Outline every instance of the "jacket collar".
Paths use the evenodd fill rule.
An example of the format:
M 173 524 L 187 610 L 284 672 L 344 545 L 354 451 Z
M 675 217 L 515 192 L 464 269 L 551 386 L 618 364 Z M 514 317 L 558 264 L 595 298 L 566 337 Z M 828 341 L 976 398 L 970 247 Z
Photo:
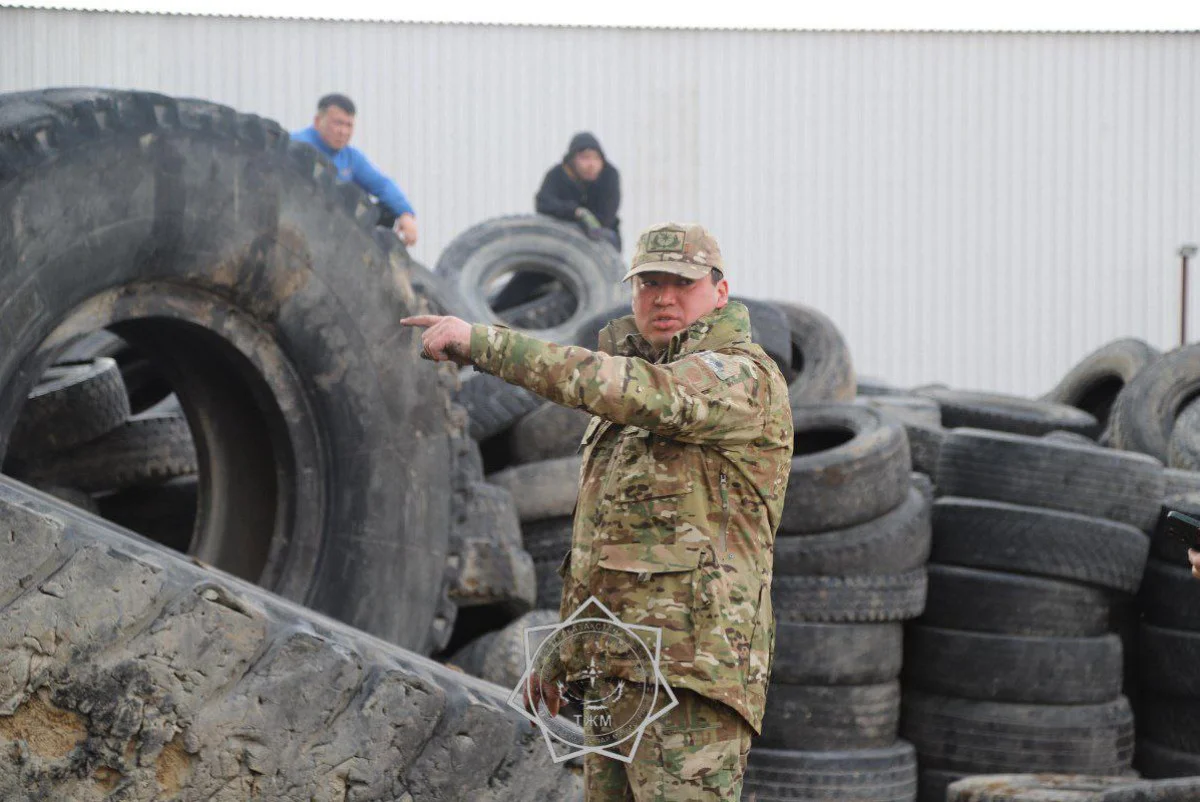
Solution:
M 725 306 L 704 316 L 673 336 L 664 351 L 656 353 L 653 347 L 639 334 L 632 314 L 614 320 L 602 329 L 599 336 L 599 350 L 611 355 L 640 357 L 651 362 L 672 362 L 689 353 L 707 350 L 719 350 L 734 344 L 742 344 L 751 342 L 749 313 L 744 305 L 736 301 L 729 301 Z

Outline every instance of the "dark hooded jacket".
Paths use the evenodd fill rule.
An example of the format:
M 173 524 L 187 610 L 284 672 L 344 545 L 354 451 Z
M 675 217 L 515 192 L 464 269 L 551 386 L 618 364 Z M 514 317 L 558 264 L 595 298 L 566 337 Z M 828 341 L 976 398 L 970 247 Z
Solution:
M 567 152 L 560 163 L 548 171 L 536 196 L 535 208 L 537 212 L 574 222 L 576 209 L 582 206 L 590 210 L 604 228 L 611 229 L 619 235 L 619 219 L 617 214 L 620 203 L 619 171 L 605 156 L 596 137 L 588 132 L 581 132 L 572 138 Z M 575 155 L 584 149 L 593 149 L 599 152 L 604 161 L 604 166 L 594 182 L 585 182 L 572 177 L 565 167 Z

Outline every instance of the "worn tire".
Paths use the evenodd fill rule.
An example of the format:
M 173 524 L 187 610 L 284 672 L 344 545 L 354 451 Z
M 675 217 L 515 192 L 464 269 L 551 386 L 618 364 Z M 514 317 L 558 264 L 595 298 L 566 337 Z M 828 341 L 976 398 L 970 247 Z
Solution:
M 750 751 L 743 784 L 743 798 L 750 802 L 778 802 L 782 800 L 810 800 L 822 802 L 911 802 L 916 792 L 917 778 L 917 763 L 914 748 L 903 740 L 875 749 L 840 751 L 799 751 L 770 749 L 757 746 Z
M 947 802 L 1115 802 L 1111 792 L 1140 788 L 1149 790 L 1151 784 L 1135 778 L 1061 774 L 1041 774 L 1037 775 L 991 775 L 960 780 L 948 788 Z M 1154 797 L 1146 796 L 1148 802 Z
M 13 468 L 13 475 L 25 481 L 70 486 L 88 492 L 120 490 L 198 473 L 199 466 L 193 440 L 185 418 L 181 416 L 134 417 L 104 436 L 65 452 L 48 455 L 34 462 L 25 463 Z
M 1129 525 L 1078 514 L 974 499 L 942 497 L 933 504 L 933 545 L 931 560 L 939 563 L 1072 580 L 1133 594 L 1140 584 L 1149 548 L 1149 540 L 1141 531 Z
M 1173 468 L 1195 471 L 1200 468 L 1200 404 L 1194 401 L 1184 406 L 1177 418 L 1169 439 L 1166 464 Z
M 901 574 L 827 577 L 823 576 L 775 576 L 772 586 L 772 602 L 777 621 L 846 623 L 899 621 L 915 618 L 923 611 L 926 599 L 926 573 L 923 568 Z
M 455 402 L 465 409 L 469 420 L 468 429 L 471 436 L 477 440 L 484 440 L 507 430 L 521 418 L 539 407 L 545 401 L 525 388 L 513 385 L 494 375 L 482 373 L 472 373 L 464 379 L 454 398 Z
M 916 487 L 910 487 L 903 503 L 878 518 L 849 528 L 804 535 L 777 534 L 774 544 L 773 572 L 777 575 L 837 576 L 905 573 L 923 566 L 930 554 L 931 534 L 930 499 Z
M 624 270 L 620 254 L 608 244 L 590 240 L 575 225 L 537 214 L 495 218 L 476 224 L 453 239 L 442 252 L 433 270 L 463 298 L 472 323 L 495 323 L 503 321 L 489 306 L 485 288 L 490 282 L 515 270 L 517 277 L 526 272 L 549 276 L 559 281 L 575 301 L 575 308 L 567 319 L 548 327 L 530 329 L 538 338 L 563 343 L 570 342 L 581 321 L 616 303 Z
M 578 496 L 578 484 L 582 461 L 581 457 L 574 456 L 515 466 L 488 475 L 486 480 L 507 489 L 513 494 L 519 519 L 524 524 L 573 514 Z
M 1169 468 L 1164 469 L 1165 487 L 1165 493 L 1167 497 L 1192 493 L 1200 494 L 1200 471 Z
M 1121 641 L 1114 635 L 1091 637 L 1034 637 L 991 634 L 939 628 L 919 623 L 908 626 L 904 646 L 904 685 L 933 693 L 967 699 L 1036 704 L 1086 704 L 1112 701 L 1121 694 L 1123 671 Z
M 767 696 L 770 702 L 765 711 L 759 743 L 767 748 L 805 751 L 874 749 L 887 747 L 895 743 L 900 713 L 900 685 L 895 681 L 873 685 L 851 686 L 807 686 L 772 683 L 768 689 Z
M 841 529 L 872 520 L 897 507 L 904 500 L 911 483 L 911 466 L 907 439 L 901 424 L 874 410 L 849 404 L 792 407 L 795 446 L 779 529 L 782 533 L 802 534 Z
M 937 401 L 941 409 L 942 425 L 947 428 L 972 428 L 1008 432 L 1033 436 L 1040 436 L 1056 429 L 1086 434 L 1096 434 L 1099 428 L 1096 418 L 1072 406 L 996 393 L 985 393 L 943 388 L 928 388 L 913 392 Z
M 536 597 L 536 582 L 533 560 L 521 545 L 521 532 L 513 498 L 507 490 L 478 479 L 464 477 L 462 485 L 454 488 L 452 526 L 445 578 L 445 596 L 456 610 L 447 617 L 452 625 L 460 608 L 500 605 L 510 615 L 518 615 L 533 608 Z M 446 641 L 437 646 L 443 649 Z
M 52 365 L 42 376 L 24 404 L 9 436 L 8 460 L 29 460 L 46 453 L 67 450 L 95 439 L 120 426 L 130 414 L 129 400 L 116 363 L 112 358 L 101 357 L 87 362 Z
M 523 464 L 571 456 L 577 453 L 585 430 L 592 417 L 589 413 L 551 402 L 546 402 L 524 416 L 513 426 L 508 435 L 511 453 L 516 464 Z
M 951 430 L 942 445 L 935 478 L 941 495 L 970 497 L 1083 514 L 1122 522 L 1148 531 L 1158 517 L 1165 482 L 1161 464 L 1148 456 L 1051 441 L 1015 434 L 969 429 Z
M 1105 634 L 1108 630 L 1111 604 L 1110 594 L 1102 589 L 1065 581 L 931 563 L 927 568 L 929 583 L 922 623 L 929 626 L 988 633 L 1042 637 L 1093 637 Z
M 839 624 L 781 621 L 776 623 L 775 645 L 771 682 L 795 685 L 866 685 L 893 681 L 899 676 L 903 651 L 903 625 L 899 623 L 861 624 Z
M 392 800 L 410 794 L 426 800 L 516 800 L 577 796 L 578 780 L 553 763 L 539 731 L 504 703 L 509 690 L 472 678 L 297 606 L 227 574 L 210 571 L 181 556 L 22 491 L 16 484 L 0 480 L 0 518 L 15 537 L 0 539 L 0 597 L 7 625 L 0 628 L 4 722 L 0 740 L 32 744 L 0 750 L 0 799 L 95 799 L 119 785 L 122 799 L 139 802 L 155 799 L 327 799 L 331 796 Z
M 940 428 L 942 424 L 940 405 L 931 398 L 915 395 L 894 394 L 890 395 L 860 396 L 854 399 L 853 404 L 870 407 L 896 418 L 906 425 L 913 424 L 928 428 Z
M 537 560 L 552 560 L 557 565 L 571 548 L 572 542 L 574 519 L 568 515 L 526 523 L 522 528 L 522 537 L 524 546 Z
M 964 700 L 912 690 L 905 690 L 900 734 L 915 745 L 922 767 L 981 773 L 1052 772 L 1116 775 L 1127 769 L 1134 752 L 1133 717 L 1126 699 L 1094 705 L 1036 705 Z
M 1114 448 L 1144 453 L 1167 464 L 1170 438 L 1177 419 L 1184 408 L 1200 391 L 1200 344 L 1190 344 L 1168 351 L 1144 367 L 1120 392 L 1112 409 L 1108 433 L 1110 443 Z
M 789 325 L 791 348 L 790 368 L 795 377 L 789 384 L 789 395 L 793 406 L 852 401 L 856 394 L 856 381 L 850 351 L 841 333 L 830 318 L 815 308 L 799 304 L 777 302 L 776 306 L 785 314 Z
M 179 397 L 197 441 L 202 484 L 196 557 L 394 642 L 425 651 L 435 614 L 448 528 L 447 394 L 439 378 L 444 369 L 418 358 L 418 338 L 399 319 L 425 309 L 407 279 L 408 254 L 394 235 L 374 227 L 376 211 L 356 186 L 338 183 L 331 162 L 306 144 L 292 143 L 278 124 L 211 103 L 146 93 L 83 88 L 0 96 L 0 218 L 23 222 L 0 232 L 0 297 L 7 299 L 0 353 L 0 434 L 6 439 L 33 384 L 68 346 L 98 328 L 108 329 L 153 362 Z
M 795 375 L 792 366 L 792 349 L 789 320 L 778 304 L 763 300 L 757 300 L 732 296 L 731 300 L 741 302 L 747 309 L 750 316 L 752 341 L 760 346 L 775 363 L 787 381 L 791 381 Z

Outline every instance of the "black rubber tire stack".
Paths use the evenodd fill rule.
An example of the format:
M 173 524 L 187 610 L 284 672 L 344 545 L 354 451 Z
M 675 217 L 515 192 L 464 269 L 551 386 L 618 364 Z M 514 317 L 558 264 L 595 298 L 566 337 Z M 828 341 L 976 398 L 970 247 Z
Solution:
M 776 538 L 772 597 L 776 621 L 775 650 L 762 734 L 751 751 L 743 793 L 747 800 L 845 800 L 849 802 L 912 802 L 916 792 L 916 758 L 911 744 L 898 739 L 903 621 L 920 614 L 925 598 L 925 560 L 929 550 L 931 486 L 922 476 L 913 482 L 906 436 L 899 422 L 872 409 L 849 403 L 793 407 L 795 450 L 781 527 Z
M 904 714 L 900 732 L 916 746 L 921 764 L 921 800 L 943 800 L 948 783 L 965 775 L 1031 771 L 1116 775 L 1129 770 L 1133 754 L 1133 716 L 1129 701 L 1122 693 L 1125 671 L 1121 638 L 1113 632 L 1116 611 L 1128 608 L 1141 580 L 1149 544 L 1144 532 L 1154 525 L 1164 485 L 1162 465 L 1153 459 L 1062 439 L 961 428 L 947 433 L 935 473 L 939 497 L 933 506 L 933 544 L 929 567 L 929 596 L 925 611 L 906 631 Z

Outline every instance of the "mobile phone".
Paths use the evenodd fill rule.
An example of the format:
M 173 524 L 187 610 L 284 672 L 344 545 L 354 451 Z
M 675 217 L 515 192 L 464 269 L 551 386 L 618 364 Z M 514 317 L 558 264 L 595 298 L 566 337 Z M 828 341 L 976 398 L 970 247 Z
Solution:
M 1200 550 L 1200 519 L 1193 517 L 1177 511 L 1169 511 L 1165 520 L 1165 530 L 1168 537 L 1181 543 L 1192 549 Z

